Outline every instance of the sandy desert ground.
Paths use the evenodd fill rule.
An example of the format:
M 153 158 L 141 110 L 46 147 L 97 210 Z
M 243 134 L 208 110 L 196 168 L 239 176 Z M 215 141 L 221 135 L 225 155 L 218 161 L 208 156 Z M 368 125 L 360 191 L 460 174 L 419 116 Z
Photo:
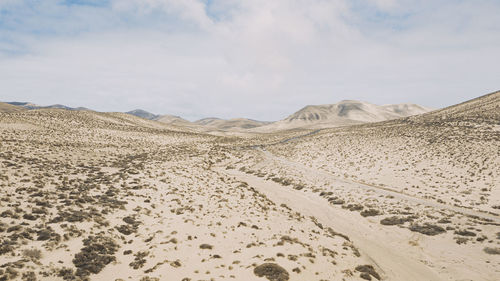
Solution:
M 278 280 L 498 280 L 500 273 L 500 91 L 453 107 L 421 115 L 383 122 L 320 130 L 294 130 L 265 134 L 257 134 L 216 136 L 125 114 L 55 109 L 16 110 L 0 113 L 0 280 Z

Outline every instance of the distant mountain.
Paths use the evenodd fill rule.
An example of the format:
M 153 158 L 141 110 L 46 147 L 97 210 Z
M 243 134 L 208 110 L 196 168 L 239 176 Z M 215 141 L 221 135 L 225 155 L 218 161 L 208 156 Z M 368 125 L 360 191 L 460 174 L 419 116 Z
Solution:
M 90 110 L 90 109 L 83 107 L 75 107 L 77 108 L 69 107 L 64 105 L 58 104 L 54 104 L 56 105 L 43 106 L 39 108 L 48 108 L 59 109 L 74 110 L 78 111 L 85 110 Z
M 209 118 L 204 118 L 196 121 L 193 123 L 204 126 L 207 125 L 216 124 L 216 123 L 224 121 L 224 119 L 213 117 L 207 117 Z
M 18 106 L 28 109 L 35 109 L 40 108 L 40 106 L 32 103 L 26 102 L 6 102 L 6 103 L 11 105 Z
M 350 100 L 345 100 L 335 104 L 319 105 L 310 105 L 305 107 L 284 119 L 265 126 L 260 127 L 252 131 L 264 132 L 305 127 L 310 128 L 320 128 L 342 126 L 390 120 L 413 115 L 425 113 L 431 111 L 431 109 L 413 104 L 405 104 L 385 105 L 381 106 L 365 102 Z
M 165 114 L 167 115 L 160 115 L 153 119 L 156 120 L 156 121 L 168 124 L 179 126 L 193 126 L 193 123 L 178 116 L 171 115 Z
M 160 117 L 160 115 L 157 115 L 141 109 L 134 109 L 136 110 L 129 111 L 125 113 L 129 114 L 146 119 L 152 120 L 156 118 Z
M 421 114 L 431 111 L 431 109 L 414 104 L 401 104 L 383 105 L 381 106 L 369 103 L 351 100 L 345 100 L 335 104 L 319 105 L 310 105 L 305 107 L 284 119 L 276 122 L 270 122 L 260 121 L 244 118 L 223 119 L 214 117 L 201 119 L 194 122 L 191 122 L 178 116 L 170 115 L 157 115 L 141 109 L 137 109 L 126 112 L 126 114 L 171 125 L 187 127 L 196 131 L 211 132 L 268 132 L 298 128 L 323 128 L 352 125 L 364 123 L 384 121 Z M 59 104 L 47 106 L 42 106 L 27 102 L 9 102 L 0 107 L 0 112 L 13 111 L 15 108 L 20 109 L 40 109 L 49 108 L 81 111 L 79 110 L 90 110 L 83 107 L 74 108 Z M 6 108 L 10 105 L 10 109 Z
M 238 130 L 236 131 L 254 128 L 270 124 L 270 122 L 260 121 L 244 118 L 236 118 L 227 120 L 216 118 L 206 118 L 193 122 L 196 124 L 217 130 L 227 131 L 230 130 Z
M 91 110 L 89 109 L 84 107 L 80 107 L 74 108 L 59 104 L 57 104 L 46 106 L 42 106 L 27 102 L 7 102 L 8 104 L 22 107 L 30 110 L 35 109 L 51 108 L 56 109 L 76 110 Z
M 266 122 L 243 118 L 236 118 L 227 120 L 213 117 L 201 119 L 194 122 L 191 122 L 182 118 L 178 116 L 168 115 L 164 115 L 154 119 L 160 122 L 169 124 L 173 125 L 189 127 L 197 130 L 206 132 L 213 131 L 226 131 L 239 132 L 265 125 L 271 122 Z
M 26 108 L 20 106 L 14 105 L 7 103 L 0 102 L 0 112 L 17 112 L 26 110 Z
M 404 117 L 422 114 L 428 112 L 432 111 L 433 109 L 414 104 L 411 104 L 405 103 L 403 104 L 383 105 L 382 107 L 389 111 L 402 116 L 399 117 Z

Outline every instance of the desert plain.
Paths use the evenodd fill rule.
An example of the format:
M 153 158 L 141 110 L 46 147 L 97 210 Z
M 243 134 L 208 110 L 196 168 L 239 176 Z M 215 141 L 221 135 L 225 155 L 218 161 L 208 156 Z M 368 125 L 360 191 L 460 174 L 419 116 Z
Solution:
M 149 120 L 128 114 L 47 108 L 27 109 L 5 104 L 0 104 L 0 280 L 142 280 L 277 280 L 500 280 L 500 91 L 447 108 L 378 122 L 349 122 L 329 128 L 326 121 L 316 126 L 286 126 L 285 120 L 277 124 L 253 124 L 242 130 L 226 130 L 219 120 L 211 130 L 200 130 L 198 126 Z M 303 125 L 311 120 L 297 117 Z

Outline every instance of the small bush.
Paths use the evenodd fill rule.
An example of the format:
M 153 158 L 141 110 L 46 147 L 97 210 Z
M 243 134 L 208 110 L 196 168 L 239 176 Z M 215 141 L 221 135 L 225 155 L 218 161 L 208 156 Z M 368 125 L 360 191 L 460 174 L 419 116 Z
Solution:
M 405 222 L 412 221 L 413 219 L 409 217 L 405 217 L 391 216 L 393 217 L 388 217 L 381 220 L 380 223 L 383 225 L 401 225 L 405 223 Z
M 24 272 L 22 275 L 22 280 L 25 281 L 37 281 L 36 275 L 35 272 L 31 271 L 27 272 Z
M 125 235 L 129 235 L 137 231 L 137 227 L 134 225 L 122 225 L 115 227 L 119 232 Z
M 211 250 L 213 247 L 212 245 L 206 244 L 202 244 L 198 247 L 201 249 L 207 249 Z
M 370 209 L 362 211 L 361 213 L 360 211 L 360 215 L 364 217 L 375 216 L 382 214 L 379 212 L 381 211 L 371 208 Z
M 22 253 L 24 257 L 34 260 L 38 260 L 42 258 L 42 254 L 41 250 L 37 249 L 24 249 Z
M 439 226 L 430 224 L 428 223 L 423 224 L 425 225 L 421 225 L 415 224 L 411 225 L 409 229 L 412 231 L 421 233 L 425 235 L 432 236 L 440 234 L 445 232 L 447 231 L 443 228 Z
M 147 260 L 144 258 L 146 257 L 150 254 L 149 253 L 148 251 L 140 251 L 135 254 L 135 256 L 134 261 L 129 264 L 133 269 L 137 269 L 142 268 L 145 264 Z
M 342 206 L 342 208 L 347 209 L 351 211 L 359 211 L 363 210 L 364 207 L 362 205 L 358 204 L 350 204 Z
M 484 252 L 488 254 L 495 255 L 500 255 L 500 248 L 494 248 L 486 247 L 485 249 L 484 247 Z
M 355 270 L 363 273 L 359 276 L 362 278 L 367 280 L 371 280 L 371 279 L 370 275 L 374 277 L 379 280 L 381 279 L 379 274 L 377 273 L 372 265 L 360 265 L 355 268 Z
M 289 280 L 289 273 L 282 267 L 276 264 L 272 263 L 264 263 L 264 264 L 257 266 L 254 270 L 254 274 L 258 276 L 259 277 L 266 277 L 268 280 L 273 281 L 284 281 Z
M 112 238 L 108 237 L 100 236 L 90 236 L 83 241 L 84 246 L 79 253 L 76 254 L 73 260 L 73 263 L 77 268 L 76 276 L 85 277 L 91 274 L 96 274 L 100 272 L 105 266 L 112 262 L 116 260 L 114 253 L 118 250 L 119 246 L 114 242 Z
M 457 230 L 459 231 L 455 231 L 454 233 L 461 236 L 476 236 L 476 233 L 466 230 Z

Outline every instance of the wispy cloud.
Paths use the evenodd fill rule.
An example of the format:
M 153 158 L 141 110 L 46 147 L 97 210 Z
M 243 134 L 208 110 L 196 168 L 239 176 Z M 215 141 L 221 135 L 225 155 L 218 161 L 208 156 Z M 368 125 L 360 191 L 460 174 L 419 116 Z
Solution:
M 369 1 L 279 0 L 272 1 L 186 0 L 134 0 L 84 1 L 28 0 L 22 1 L 0 0 L 0 100 L 27 100 L 44 104 L 57 103 L 94 108 L 98 110 L 126 110 L 139 107 L 155 112 L 182 115 L 192 119 L 214 115 L 224 117 L 247 116 L 256 119 L 277 120 L 306 104 L 332 103 L 342 99 L 360 99 L 378 103 L 414 102 L 439 107 L 497 89 L 498 79 L 495 71 L 500 62 L 500 20 L 496 15 L 500 13 L 499 1 L 449 1 L 373 0 Z

